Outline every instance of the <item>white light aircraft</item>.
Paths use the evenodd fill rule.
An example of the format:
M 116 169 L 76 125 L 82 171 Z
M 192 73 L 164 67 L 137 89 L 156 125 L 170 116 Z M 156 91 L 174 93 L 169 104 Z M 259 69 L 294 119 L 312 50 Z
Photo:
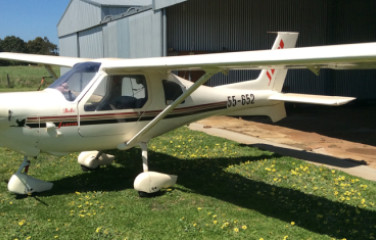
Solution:
M 335 105 L 345 104 L 355 98 L 280 93 L 288 70 L 306 68 L 317 74 L 321 68 L 338 69 L 376 69 L 376 43 L 372 43 L 301 48 L 295 48 L 298 33 L 279 32 L 272 50 L 241 52 L 186 56 L 139 59 L 91 59 L 11 53 L 0 53 L 0 59 L 15 60 L 44 65 L 55 80 L 53 84 L 42 91 L 18 93 L 0 93 L 0 146 L 16 151 L 24 155 L 24 160 L 19 169 L 11 178 L 8 184 L 8 190 L 18 194 L 46 191 L 52 188 L 52 183 L 42 181 L 26 175 L 30 164 L 29 158 L 44 153 L 61 156 L 74 152 L 82 152 L 77 159 L 84 170 L 94 169 L 105 164 L 111 164 L 115 157 L 103 153 L 104 150 L 112 149 L 127 150 L 137 145 L 141 146 L 144 172 L 138 175 L 134 183 L 134 188 L 143 196 L 147 196 L 164 188 L 176 184 L 177 176 L 149 171 L 147 144 L 150 139 L 187 124 L 214 115 L 262 115 L 269 116 L 274 123 L 286 117 L 284 102 L 290 102 Z M 213 75 L 220 72 L 226 74 L 231 70 L 243 69 L 263 69 L 257 79 L 213 88 L 202 85 Z M 172 73 L 172 71 L 181 71 L 202 70 L 206 73 L 195 83 L 186 80 Z M 73 68 L 58 79 L 51 68 L 52 65 Z

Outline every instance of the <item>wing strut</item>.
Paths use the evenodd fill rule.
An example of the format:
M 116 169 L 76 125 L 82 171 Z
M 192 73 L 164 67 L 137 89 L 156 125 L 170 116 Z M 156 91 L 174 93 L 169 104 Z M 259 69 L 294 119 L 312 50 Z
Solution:
M 212 76 L 218 72 L 218 70 L 213 71 L 212 69 L 208 70 L 209 69 L 206 69 L 206 73 L 184 93 L 170 105 L 168 106 L 151 121 L 140 131 L 129 141 L 126 143 L 121 143 L 116 147 L 120 150 L 124 150 L 131 146 L 135 145 L 145 134 L 146 133 L 159 122 L 163 119 L 182 102 L 195 91 L 195 90 L 206 82 Z
M 53 80 L 57 80 L 58 78 L 56 74 L 53 70 L 51 66 L 52 65 L 44 65 L 44 66 L 49 73 L 53 79 Z

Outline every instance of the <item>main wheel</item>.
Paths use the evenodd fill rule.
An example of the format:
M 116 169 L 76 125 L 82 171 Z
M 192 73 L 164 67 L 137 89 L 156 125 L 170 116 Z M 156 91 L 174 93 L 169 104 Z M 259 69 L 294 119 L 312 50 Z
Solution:
M 144 198 L 151 198 L 159 195 L 159 191 L 157 192 L 152 193 L 148 193 L 140 191 L 138 191 L 139 195 L 139 197 Z
M 80 165 L 83 172 L 84 171 L 85 172 L 98 170 L 100 167 L 100 165 L 95 168 L 90 168 L 83 165 Z

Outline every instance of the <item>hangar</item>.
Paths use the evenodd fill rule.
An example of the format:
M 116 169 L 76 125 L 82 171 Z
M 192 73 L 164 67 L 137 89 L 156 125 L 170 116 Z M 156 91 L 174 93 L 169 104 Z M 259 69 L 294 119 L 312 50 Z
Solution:
M 376 1 L 335 0 L 195 0 L 71 0 L 57 26 L 61 56 L 96 58 L 110 57 L 123 58 L 137 58 L 239 51 L 270 49 L 276 35 L 266 32 L 285 31 L 301 32 L 296 47 L 301 47 L 369 42 L 376 42 Z M 284 92 L 358 97 L 358 99 L 376 99 L 376 70 L 357 71 L 355 70 L 347 71 L 322 70 L 318 77 L 308 70 L 291 70 L 288 75 L 284 87 Z M 213 86 L 252 79 L 258 75 L 258 71 L 231 71 L 228 77 L 217 73 L 206 85 Z M 200 73 L 194 72 L 182 72 L 178 74 L 194 81 Z

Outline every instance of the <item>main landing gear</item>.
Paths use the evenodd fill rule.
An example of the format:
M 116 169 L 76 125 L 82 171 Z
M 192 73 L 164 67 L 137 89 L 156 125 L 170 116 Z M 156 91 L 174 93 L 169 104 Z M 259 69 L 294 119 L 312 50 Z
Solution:
M 154 196 L 156 192 L 163 188 L 167 188 L 172 186 L 176 183 L 177 179 L 177 175 L 170 175 L 156 172 L 152 172 L 148 171 L 148 160 L 147 143 L 140 143 L 142 151 L 143 169 L 145 171 L 137 176 L 134 182 L 134 187 L 138 192 L 140 197 L 150 197 Z
M 111 165 L 115 157 L 112 155 L 102 153 L 102 151 L 87 151 L 85 152 L 81 152 L 79 156 L 78 157 L 78 162 L 81 166 L 81 168 L 84 172 L 98 169 L 101 165 Z
M 53 185 L 53 183 L 47 182 L 40 180 L 34 178 L 27 175 L 29 170 L 30 162 L 26 156 L 25 155 L 23 162 L 17 172 L 14 174 L 12 176 L 8 183 L 8 190 L 11 192 L 19 194 L 29 194 L 33 192 L 39 192 L 46 191 L 51 189 Z M 25 169 L 24 173 L 21 173 L 23 169 Z

